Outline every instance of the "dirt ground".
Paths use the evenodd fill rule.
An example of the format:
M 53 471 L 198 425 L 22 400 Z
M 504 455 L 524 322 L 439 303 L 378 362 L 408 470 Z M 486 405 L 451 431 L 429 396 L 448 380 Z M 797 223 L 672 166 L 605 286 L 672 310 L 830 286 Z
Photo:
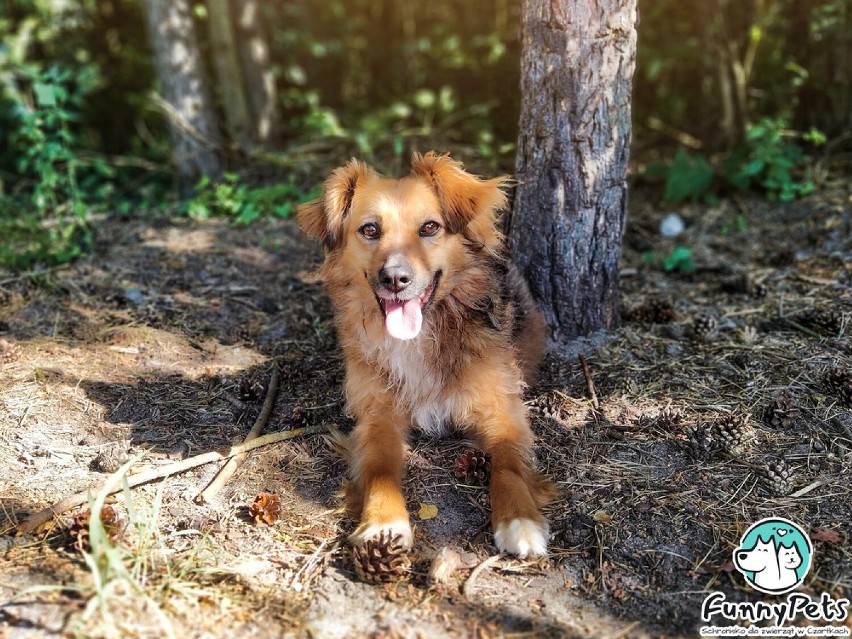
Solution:
M 293 221 L 265 221 L 243 230 L 220 222 L 114 219 L 102 223 L 95 253 L 71 266 L 38 275 L 0 277 L 0 638 L 72 636 L 99 637 L 696 637 L 703 597 L 714 589 L 737 601 L 760 600 L 731 565 L 731 552 L 748 526 L 769 514 L 790 518 L 810 531 L 816 549 L 804 591 L 850 597 L 852 582 L 852 409 L 841 383 L 852 362 L 852 191 L 843 183 L 792 205 L 745 199 L 677 209 L 688 228 L 678 240 L 660 239 L 656 227 L 666 211 L 634 195 L 621 276 L 625 322 L 616 334 L 577 341 L 570 349 L 552 349 L 528 398 L 540 467 L 558 483 L 563 496 L 546 509 L 552 528 L 551 555 L 535 562 L 495 557 L 484 488 L 463 484 L 451 471 L 466 442 L 413 438 L 404 488 L 416 528 L 411 572 L 396 582 L 375 587 L 356 580 L 345 541 L 354 524 L 343 516 L 340 486 L 346 472 L 339 436 L 353 427 L 341 404 L 342 363 L 335 342 L 330 305 L 313 275 L 321 250 L 303 239 Z M 220 466 L 212 463 L 119 494 L 112 505 L 124 523 L 113 551 L 84 555 L 68 546 L 76 508 L 26 536 L 13 534 L 28 515 L 67 495 L 98 486 L 124 462 L 139 455 L 138 466 L 163 465 L 241 441 L 260 410 L 273 364 L 281 368 L 281 387 L 266 433 L 313 424 L 329 432 L 258 448 L 210 505 L 193 501 Z M 463 562 L 445 585 L 427 583 L 429 563 L 444 545 L 462 552 Z M 281 518 L 272 525 L 253 524 L 247 506 L 264 489 L 281 497 Z M 658 261 L 679 244 L 693 248 L 694 273 L 665 273 Z M 595 409 L 576 357 L 585 352 L 599 403 Z M 438 507 L 433 518 L 419 518 L 423 504 Z

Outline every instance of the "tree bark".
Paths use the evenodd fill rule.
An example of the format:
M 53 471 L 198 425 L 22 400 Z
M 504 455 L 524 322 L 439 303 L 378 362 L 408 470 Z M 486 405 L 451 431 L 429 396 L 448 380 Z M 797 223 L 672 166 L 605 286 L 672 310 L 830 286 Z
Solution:
M 188 0 L 146 0 L 144 6 L 148 31 L 154 55 L 154 61 L 169 122 L 173 147 L 173 158 L 176 165 L 181 190 L 185 191 L 195 183 L 202 174 L 214 176 L 222 170 L 217 152 L 218 140 L 216 121 L 192 19 Z
M 562 341 L 600 329 L 611 329 L 619 324 L 619 261 L 626 216 L 627 193 L 626 176 L 631 130 L 631 86 L 636 54 L 636 0 L 524 0 L 521 75 L 521 116 L 516 170 L 519 183 L 508 223 L 508 235 L 516 263 L 525 274 L 547 320 L 552 340 Z
M 263 148 L 273 147 L 280 132 L 280 118 L 277 100 L 277 87 L 270 60 L 269 48 L 262 21 L 260 0 L 233 0 L 233 17 L 239 44 L 244 83 L 252 118 L 252 134 L 256 143 Z
M 241 149 L 247 150 L 253 148 L 254 144 L 252 117 L 245 88 L 239 48 L 235 36 L 229 0 L 207 0 L 212 61 L 215 68 L 220 105 L 225 117 L 225 128 L 230 141 Z

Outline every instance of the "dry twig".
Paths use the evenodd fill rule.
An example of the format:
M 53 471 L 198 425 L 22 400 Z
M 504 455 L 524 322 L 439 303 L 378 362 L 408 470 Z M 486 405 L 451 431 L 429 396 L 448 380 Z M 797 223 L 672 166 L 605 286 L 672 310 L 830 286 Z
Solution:
M 146 469 L 127 477 L 127 483 L 130 488 L 158 479 L 180 473 L 198 466 L 222 460 L 264 446 L 298 437 L 322 433 L 327 430 L 325 426 L 315 426 L 268 434 L 232 447 L 226 452 L 211 451 L 164 466 Z M 25 534 L 31 532 L 54 517 L 74 507 L 86 503 L 90 493 L 103 490 L 116 476 L 124 473 L 127 468 L 123 467 L 116 475 L 111 476 L 102 484 L 65 498 L 46 508 L 33 514 L 17 526 L 17 534 Z M 119 492 L 123 487 L 112 485 L 108 494 Z
M 195 501 L 200 504 L 209 503 L 220 491 L 227 482 L 242 465 L 248 457 L 247 451 L 232 457 L 220 470 L 214 478 L 203 491 L 196 496 Z M 244 444 L 257 438 L 263 430 L 268 421 L 275 403 L 279 384 L 279 368 L 274 364 L 272 371 L 264 403 L 260 412 L 251 429 L 244 440 Z
M 600 409 L 600 405 L 591 375 L 587 360 L 583 354 L 579 352 L 578 356 L 586 383 L 587 392 L 590 400 L 592 401 L 593 406 L 596 411 Z
M 474 591 L 474 586 L 479 575 L 487 568 L 491 566 L 501 559 L 505 557 L 505 552 L 490 556 L 473 569 L 463 587 L 463 594 L 466 599 L 470 599 Z

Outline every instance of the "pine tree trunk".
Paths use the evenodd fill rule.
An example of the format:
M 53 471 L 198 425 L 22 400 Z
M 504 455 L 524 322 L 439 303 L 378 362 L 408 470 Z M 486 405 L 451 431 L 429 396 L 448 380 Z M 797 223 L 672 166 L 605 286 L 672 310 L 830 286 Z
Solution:
M 173 148 L 173 157 L 177 167 L 180 188 L 184 193 L 203 175 L 215 176 L 222 170 L 216 149 L 218 143 L 217 126 L 190 11 L 189 0 L 146 0 L 144 4 L 149 36 L 154 54 L 154 62 L 170 126 Z
M 254 147 L 253 125 L 248 98 L 246 94 L 239 49 L 235 36 L 235 32 L 232 21 L 232 14 L 229 0 L 207 0 L 212 61 L 215 68 L 220 105 L 225 117 L 225 128 L 230 141 L 241 149 L 247 150 Z
M 631 128 L 631 86 L 636 54 L 636 0 L 524 0 L 520 128 L 516 169 L 519 184 L 507 228 L 514 259 L 525 275 L 546 317 L 552 338 L 558 341 L 619 325 L 619 263 L 627 200 L 626 176 Z
M 274 147 L 276 139 L 280 131 L 280 117 L 277 102 L 277 87 L 270 61 L 269 49 L 262 21 L 260 0 L 233 0 L 233 17 L 240 49 L 240 57 L 243 73 L 244 84 L 252 117 L 252 134 L 256 142 L 262 147 L 267 148 Z

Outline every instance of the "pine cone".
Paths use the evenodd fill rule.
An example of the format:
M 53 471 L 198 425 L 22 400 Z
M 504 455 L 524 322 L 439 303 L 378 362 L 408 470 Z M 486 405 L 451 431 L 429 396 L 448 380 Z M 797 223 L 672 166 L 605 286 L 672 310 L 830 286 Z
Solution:
M 779 497 L 788 495 L 792 492 L 793 486 L 793 473 L 786 461 L 783 459 L 776 459 L 768 462 L 766 469 L 764 473 L 763 482 L 768 491 L 773 495 Z
M 843 321 L 843 316 L 840 311 L 828 308 L 810 308 L 796 316 L 796 321 L 804 326 L 820 329 L 828 333 L 835 335 L 839 334 L 841 330 Z
M 670 302 L 666 300 L 654 299 L 631 310 L 627 315 L 627 321 L 643 323 L 665 324 L 677 321 L 677 314 L 674 308 Z
M 378 537 L 367 540 L 364 544 L 352 546 L 352 556 L 356 575 L 363 581 L 370 583 L 385 583 L 399 579 L 407 572 L 410 566 L 410 561 L 406 549 L 402 543 L 402 536 L 398 534 L 392 537 L 390 530 L 382 530 Z
M 801 412 L 790 394 L 785 390 L 780 393 L 769 405 L 766 410 L 766 422 L 772 427 L 778 429 L 788 429 L 792 427 L 797 423 Z
M 566 403 L 562 395 L 556 392 L 550 392 L 537 397 L 530 402 L 530 408 L 540 413 L 545 417 L 559 421 L 564 418 L 565 413 L 567 410 Z
M 748 433 L 748 417 L 742 415 L 730 414 L 722 417 L 715 422 L 710 430 L 710 436 L 717 444 L 718 448 L 725 450 L 734 455 L 741 453 Z
M 711 341 L 717 336 L 719 324 L 716 317 L 706 312 L 702 312 L 695 316 L 692 326 L 692 333 L 695 338 L 702 341 Z
M 248 402 L 249 401 L 256 401 L 264 396 L 264 387 L 258 380 L 248 377 L 243 377 L 240 381 L 238 389 L 238 396 L 240 400 Z
M 480 450 L 469 448 L 464 451 L 456 460 L 453 470 L 453 475 L 467 485 L 480 486 L 486 486 L 490 479 L 491 463 L 486 454 Z
M 713 436 L 711 427 L 706 424 L 698 424 L 688 430 L 687 433 L 690 451 L 695 459 L 706 460 L 713 456 L 719 450 L 719 445 L 715 437 Z
M 280 497 L 275 493 L 260 492 L 254 499 L 252 503 L 249 507 L 249 514 L 256 525 L 263 524 L 270 525 L 274 523 L 279 519 L 281 510 Z
M 90 511 L 86 510 L 75 515 L 67 532 L 66 543 L 66 549 L 80 552 L 91 552 L 91 546 L 89 538 Z M 110 542 L 115 543 L 121 534 L 122 522 L 117 512 L 110 505 L 106 505 L 101 509 L 100 518 Z
M 824 377 L 824 383 L 827 388 L 835 394 L 842 405 L 847 406 L 852 406 L 852 373 L 846 366 L 838 366 L 832 368 L 827 371 Z
M 657 421 L 658 425 L 667 430 L 670 430 L 678 427 L 682 425 L 684 420 L 683 412 L 679 409 L 671 407 L 666 407 L 658 414 Z
M 762 283 L 756 282 L 753 275 L 749 273 L 741 273 L 728 278 L 722 281 L 721 286 L 722 290 L 729 293 L 740 294 L 746 294 L 757 298 L 761 298 L 767 295 L 767 287 Z
M 295 405 L 292 410 L 290 422 L 293 428 L 302 427 L 308 425 L 308 412 L 302 405 Z
M 8 342 L 6 340 L 0 339 L 0 364 L 4 365 L 12 363 L 20 358 L 20 348 L 17 344 Z

